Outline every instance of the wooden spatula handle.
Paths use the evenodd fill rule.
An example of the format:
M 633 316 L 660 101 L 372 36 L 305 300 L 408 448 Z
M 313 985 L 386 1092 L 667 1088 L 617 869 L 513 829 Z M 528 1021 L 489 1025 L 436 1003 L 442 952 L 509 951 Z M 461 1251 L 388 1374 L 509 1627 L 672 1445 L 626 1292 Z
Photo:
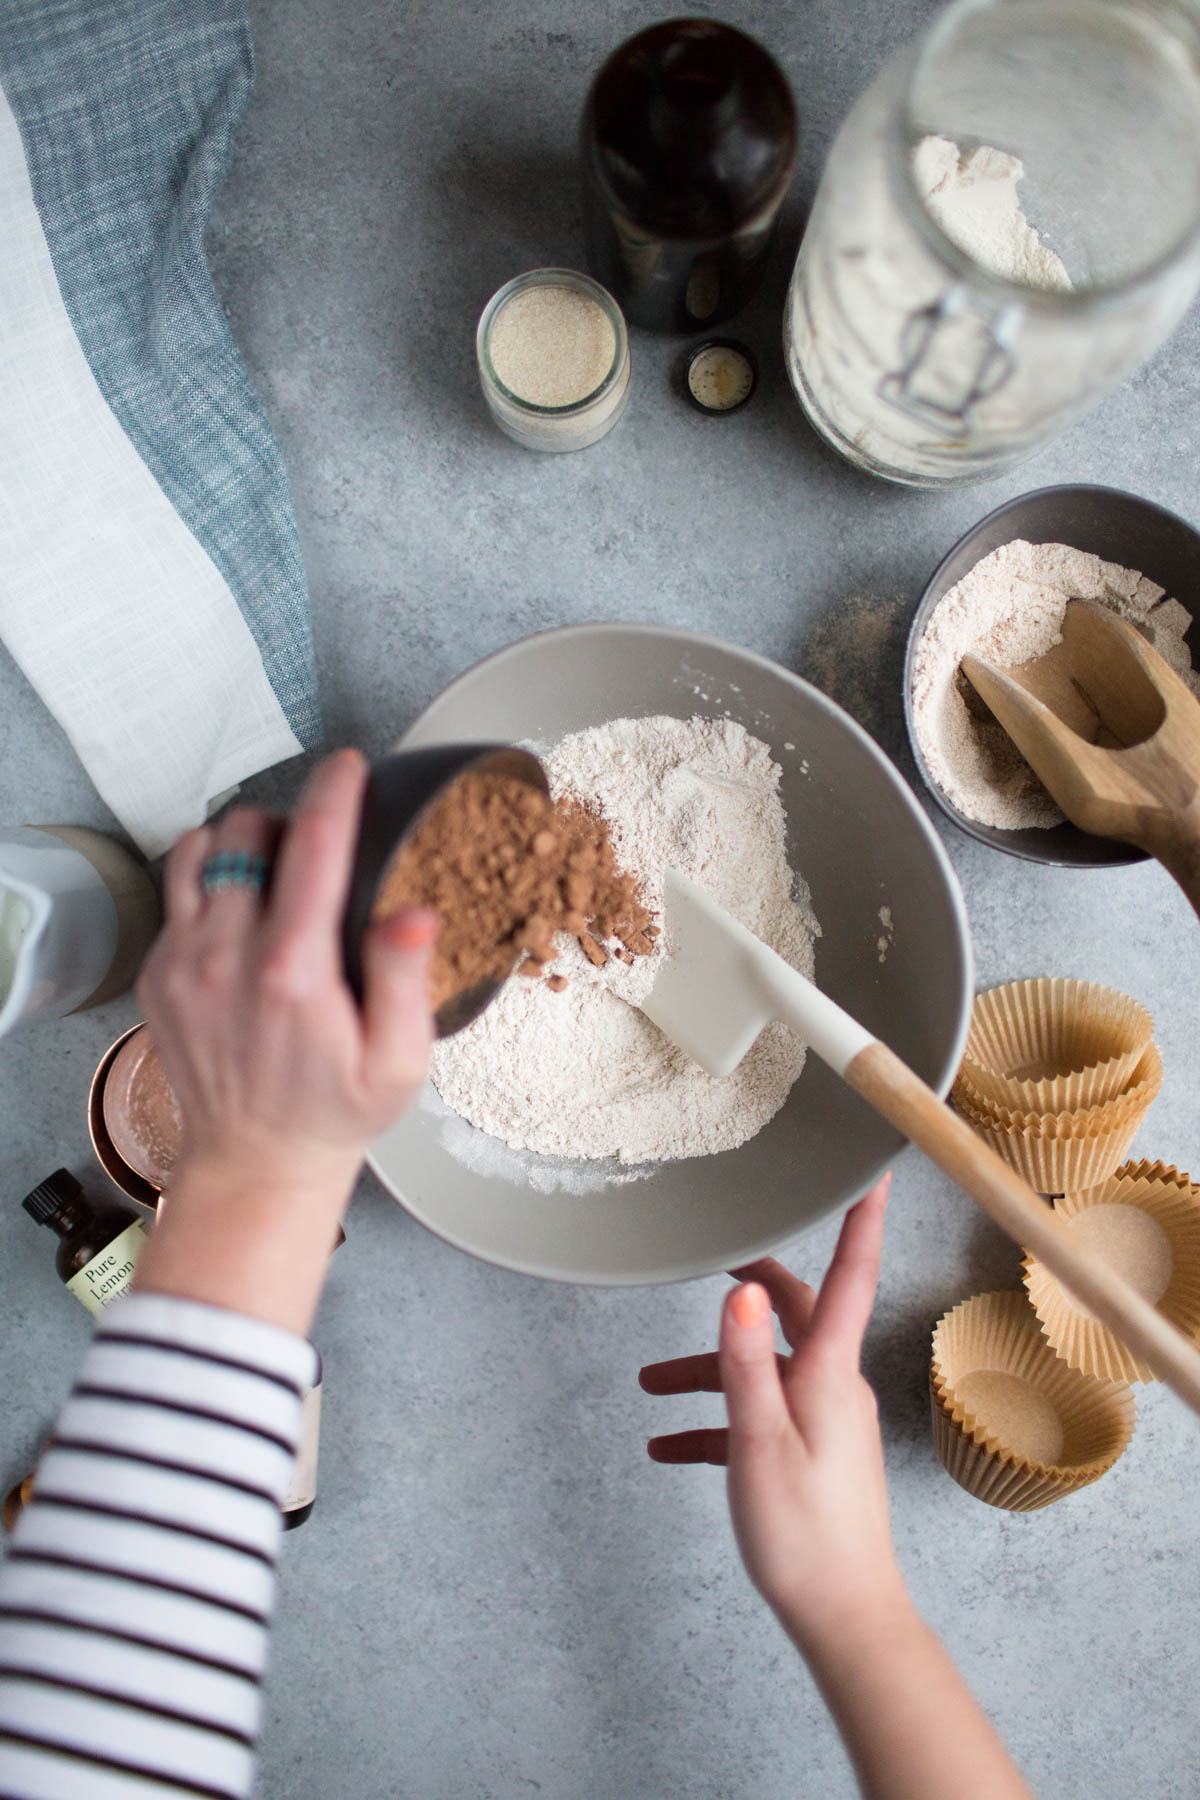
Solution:
M 1081 1245 L 1065 1222 L 886 1046 L 877 1040 L 858 1053 L 845 1068 L 845 1080 L 947 1173 L 1017 1243 L 1033 1253 L 1174 1390 L 1195 1412 L 1200 1413 L 1200 1351 L 1121 1276 Z

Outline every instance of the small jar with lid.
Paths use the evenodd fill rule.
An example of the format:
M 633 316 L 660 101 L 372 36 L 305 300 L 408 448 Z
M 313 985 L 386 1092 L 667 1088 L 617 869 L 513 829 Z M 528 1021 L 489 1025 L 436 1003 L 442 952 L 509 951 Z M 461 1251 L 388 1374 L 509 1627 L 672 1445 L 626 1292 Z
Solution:
M 480 319 L 475 343 L 482 391 L 495 421 L 505 433 L 526 448 L 557 453 L 584 448 L 596 443 L 618 422 L 628 402 L 631 359 L 622 311 L 605 288 L 582 273 L 565 269 L 550 268 L 531 271 L 510 281 L 491 298 Z

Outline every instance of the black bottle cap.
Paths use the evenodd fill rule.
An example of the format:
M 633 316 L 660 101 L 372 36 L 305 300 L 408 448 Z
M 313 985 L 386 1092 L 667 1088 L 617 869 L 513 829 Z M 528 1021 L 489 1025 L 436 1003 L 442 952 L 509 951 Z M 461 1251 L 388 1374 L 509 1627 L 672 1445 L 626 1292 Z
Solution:
M 691 404 L 707 416 L 723 416 L 738 410 L 752 397 L 758 383 L 758 364 L 753 352 L 744 342 L 730 338 L 713 338 L 701 343 L 687 353 L 683 375 L 684 391 Z
M 23 1208 L 40 1224 L 48 1224 L 64 1205 L 78 1198 L 83 1192 L 82 1184 L 65 1168 L 59 1168 L 37 1186 L 22 1201 Z

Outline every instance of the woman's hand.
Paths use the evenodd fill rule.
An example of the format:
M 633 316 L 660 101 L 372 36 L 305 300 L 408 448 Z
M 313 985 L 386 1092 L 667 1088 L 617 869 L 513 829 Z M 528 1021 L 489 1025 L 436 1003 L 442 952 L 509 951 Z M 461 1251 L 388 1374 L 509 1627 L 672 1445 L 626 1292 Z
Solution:
M 723 1390 L 728 1410 L 729 1428 L 688 1431 L 650 1440 L 649 1453 L 655 1461 L 727 1463 L 730 1507 L 739 1548 L 753 1582 L 803 1648 L 847 1621 L 874 1616 L 904 1596 L 891 1541 L 875 1396 L 859 1372 L 861 1344 L 876 1289 L 889 1178 L 885 1179 L 849 1212 L 820 1294 L 769 1258 L 735 1272 L 744 1283 L 726 1297 L 718 1352 L 650 1365 L 641 1372 L 642 1387 L 656 1395 Z M 778 1316 L 791 1356 L 776 1356 L 772 1307 Z
M 365 1003 L 361 1013 L 343 975 L 340 934 L 367 765 L 356 751 L 341 751 L 316 767 L 289 827 L 251 809 L 235 809 L 218 826 L 189 832 L 173 850 L 166 869 L 166 924 L 139 981 L 139 996 L 185 1123 L 183 1159 L 240 1170 L 253 1180 L 279 1175 L 304 1185 L 356 1170 L 369 1142 L 397 1116 L 424 1079 L 431 1034 L 427 994 L 428 949 L 436 927 L 428 915 L 403 915 L 373 930 L 365 952 Z M 235 886 L 204 896 L 200 871 L 208 856 L 225 851 L 262 855 L 274 863 L 268 895 Z
M 805 1656 L 853 1759 L 865 1800 L 1032 1800 L 1028 1790 L 940 1643 L 917 1614 L 899 1576 L 891 1541 L 875 1399 L 859 1371 L 861 1345 L 877 1282 L 888 1182 L 886 1178 L 849 1212 L 819 1295 L 769 1258 L 736 1272 L 746 1282 L 725 1299 L 719 1353 L 650 1365 L 642 1371 L 642 1385 L 653 1394 L 724 1390 L 729 1429 L 692 1431 L 650 1440 L 649 1452 L 656 1461 L 727 1463 L 730 1505 L 737 1539 L 750 1576 Z M 775 1356 L 772 1305 L 791 1349 L 790 1357 Z
M 250 809 L 235 809 L 215 826 L 188 833 L 173 850 L 166 869 L 166 924 L 139 981 L 139 997 L 183 1118 L 183 1142 L 158 1231 L 143 1257 L 137 1284 L 212 1299 L 294 1324 L 312 1309 L 336 1225 L 368 1145 L 406 1106 L 424 1079 L 432 1033 L 428 994 L 428 961 L 437 921 L 428 913 L 405 913 L 371 928 L 364 951 L 364 1005 L 359 1009 L 344 977 L 340 934 L 367 769 L 359 753 L 343 750 L 316 767 L 289 826 Z M 232 1273 L 235 1253 L 217 1255 L 215 1237 L 232 1231 L 255 1269 L 279 1253 L 287 1233 L 307 1235 L 320 1249 L 320 1264 L 299 1282 L 295 1308 Z M 273 868 L 267 894 L 233 886 L 205 896 L 201 886 L 202 865 L 216 852 L 242 852 L 267 857 Z M 215 1243 L 194 1275 L 187 1273 L 206 1229 Z

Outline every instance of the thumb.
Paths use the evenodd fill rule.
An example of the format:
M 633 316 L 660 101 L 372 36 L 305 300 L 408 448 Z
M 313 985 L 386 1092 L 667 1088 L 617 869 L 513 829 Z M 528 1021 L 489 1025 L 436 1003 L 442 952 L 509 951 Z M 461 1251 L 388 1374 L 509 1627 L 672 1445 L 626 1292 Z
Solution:
M 366 935 L 363 954 L 364 986 L 363 1009 L 367 1056 L 375 1076 L 414 1087 L 424 1079 L 434 1032 L 430 1000 L 430 962 L 439 922 L 433 912 L 408 909 L 372 925 Z
M 790 1417 L 780 1381 L 775 1351 L 774 1320 L 767 1291 L 755 1281 L 738 1286 L 726 1297 L 720 1330 L 719 1363 L 728 1412 L 731 1440 L 746 1442 L 774 1437 L 787 1427 Z

